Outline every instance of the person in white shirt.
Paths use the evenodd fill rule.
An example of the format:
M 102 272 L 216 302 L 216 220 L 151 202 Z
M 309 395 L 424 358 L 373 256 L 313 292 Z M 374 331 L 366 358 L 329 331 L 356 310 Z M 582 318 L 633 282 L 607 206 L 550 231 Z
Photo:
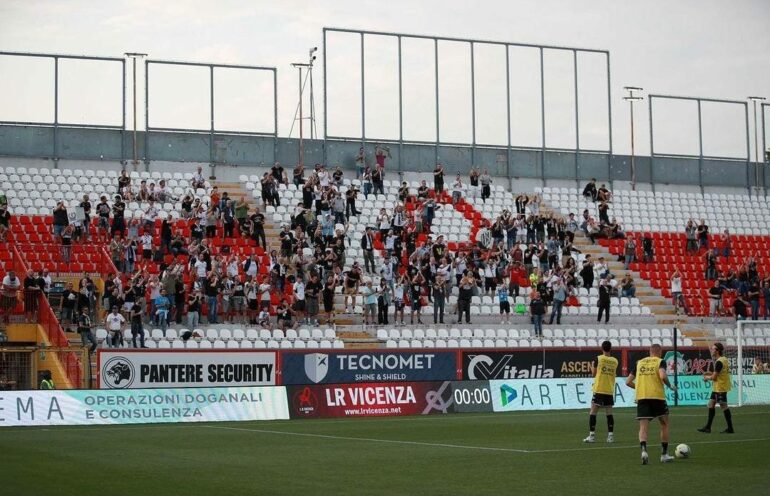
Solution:
M 155 222 L 158 217 L 159 213 L 154 201 L 151 200 L 148 207 L 144 212 L 143 216 L 145 229 L 153 230 L 155 226 Z
M 123 326 L 126 322 L 124 317 L 118 312 L 118 306 L 112 306 L 112 312 L 107 315 L 105 319 L 105 325 L 110 335 L 109 342 L 113 348 L 118 348 L 122 344 L 123 338 Z
M 207 276 L 207 265 L 205 261 L 201 255 L 194 264 L 194 268 L 196 272 L 196 277 L 201 286 L 203 285 Z
M 386 254 L 382 264 L 380 272 L 381 276 L 385 281 L 392 291 L 394 288 L 394 278 L 396 267 L 396 261 L 392 258 L 388 252 Z
M 198 165 L 197 171 L 193 176 L 191 181 L 191 185 L 193 189 L 205 188 L 205 178 L 202 173 L 202 167 Z
M 460 174 L 457 174 L 456 178 L 452 186 L 452 200 L 453 204 L 457 204 L 462 197 L 464 187 L 461 178 Z
M 239 271 L 239 261 L 237 255 L 233 255 L 230 259 L 227 266 L 226 271 L 227 276 L 234 278 L 238 277 Z
M 5 322 L 8 323 L 10 319 L 10 314 L 16 305 L 18 292 L 21 287 L 21 281 L 19 277 L 17 277 L 14 271 L 10 270 L 3 279 L 2 284 L 2 309 L 5 315 Z
M 270 298 L 271 294 L 270 292 L 272 288 L 270 284 L 267 284 L 267 279 L 265 279 L 262 284 L 259 285 L 260 301 L 260 309 L 263 311 L 269 311 L 271 300 Z
M 145 232 L 145 234 L 140 238 L 140 242 L 142 246 L 142 251 L 144 260 L 148 261 L 152 259 L 153 237 L 149 232 Z
M 301 279 L 297 279 L 293 284 L 293 295 L 294 301 L 292 307 L 298 323 L 305 317 L 306 306 L 305 297 L 305 287 L 304 283 Z

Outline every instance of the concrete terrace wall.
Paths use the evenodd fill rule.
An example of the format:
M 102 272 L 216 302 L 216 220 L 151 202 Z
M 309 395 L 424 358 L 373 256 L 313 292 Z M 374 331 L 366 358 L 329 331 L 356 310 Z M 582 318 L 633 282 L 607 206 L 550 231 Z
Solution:
M 403 172 L 407 180 L 431 179 L 437 156 L 450 177 L 458 172 L 465 178 L 472 164 L 488 168 L 497 183 L 518 191 L 528 191 L 537 186 L 578 187 L 591 177 L 610 183 L 616 188 L 630 188 L 630 156 L 536 149 L 449 146 L 426 144 L 389 144 L 392 157 L 387 163 L 387 172 Z M 214 163 L 216 176 L 223 180 L 236 180 L 240 174 L 254 174 L 278 161 L 287 166 L 298 162 L 298 139 L 240 135 L 214 135 L 213 145 L 208 133 L 138 132 L 137 143 L 140 170 L 181 172 L 192 171 L 196 165 Z M 53 127 L 0 125 L 0 164 L 9 165 L 28 159 L 42 167 L 41 159 L 48 161 L 50 167 L 96 168 L 119 170 L 125 162 L 130 163 L 133 152 L 132 132 L 118 130 L 78 128 L 58 128 L 55 133 Z M 745 192 L 755 185 L 755 167 L 747 162 L 675 157 L 636 157 L 637 187 L 643 189 L 720 192 Z M 360 141 L 326 140 L 326 162 L 353 171 Z M 324 161 L 324 140 L 305 140 L 305 164 L 310 165 Z M 366 142 L 367 161 L 373 163 L 374 142 Z M 762 168 L 759 184 L 766 184 Z

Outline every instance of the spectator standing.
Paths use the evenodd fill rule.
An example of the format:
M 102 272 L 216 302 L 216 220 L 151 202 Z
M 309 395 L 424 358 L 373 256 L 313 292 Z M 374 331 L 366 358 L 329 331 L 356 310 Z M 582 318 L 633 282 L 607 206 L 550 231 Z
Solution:
M 17 296 L 18 292 L 21 287 L 21 280 L 18 278 L 13 270 L 9 270 L 7 274 L 4 277 L 2 283 L 2 309 L 5 314 L 5 322 L 9 323 L 11 314 L 17 303 Z
M 743 294 L 739 293 L 734 301 L 733 306 L 733 310 L 736 321 L 745 320 L 747 319 L 747 303 L 744 298 Z
M 434 192 L 438 195 L 443 194 L 444 184 L 444 170 L 443 165 L 439 163 L 436 166 L 433 172 L 434 176 Z
M 476 282 L 471 271 L 467 269 L 463 274 L 458 284 L 459 292 L 457 303 L 457 310 L 458 314 L 456 323 L 461 323 L 463 314 L 465 312 L 466 324 L 470 324 L 470 307 L 474 288 L 476 288 Z
M 457 204 L 463 196 L 464 188 L 460 174 L 457 174 L 452 186 L 452 203 Z
M 709 250 L 709 228 L 706 223 L 704 219 L 701 219 L 700 223 L 697 228 L 698 239 L 699 249 L 704 249 Z
M 597 322 L 601 322 L 602 316 L 603 314 L 605 319 L 604 322 L 606 325 L 609 321 L 610 315 L 611 286 L 607 277 L 601 280 L 599 287 L 598 308 L 598 313 Z
M 708 250 L 705 255 L 706 269 L 705 280 L 712 280 L 717 279 L 717 270 L 718 254 L 716 249 L 712 250 Z
M 53 211 L 53 231 L 54 241 L 61 244 L 61 235 L 65 228 L 69 223 L 68 213 L 63 201 L 59 200 L 57 203 Z
M 479 178 L 480 174 L 478 168 L 474 165 L 469 172 L 469 185 L 468 196 L 474 200 L 478 197 L 479 187 Z
M 373 287 L 371 279 L 366 282 L 363 288 L 361 288 L 361 292 L 363 301 L 363 321 L 364 325 L 374 325 L 375 321 L 375 315 L 377 311 L 377 293 Z
M 717 319 L 722 308 L 722 298 L 724 290 L 719 280 L 715 280 L 713 286 L 708 290 L 709 312 L 713 323 L 716 323 Z
M 747 296 L 751 309 L 751 320 L 759 320 L 760 294 L 761 292 L 757 278 L 752 278 L 749 283 L 748 291 L 747 292 Z
M 377 144 L 375 147 L 375 160 L 378 168 L 384 172 L 385 167 L 386 163 L 386 159 L 391 157 L 390 151 L 388 147 Z
M 542 337 L 543 332 L 542 327 L 543 319 L 546 312 L 546 306 L 539 292 L 534 291 L 531 298 L 529 308 L 530 315 L 534 326 L 534 333 L 535 337 Z
M 384 325 L 388 325 L 388 313 L 392 298 L 392 290 L 393 292 L 392 281 L 390 285 L 384 278 L 381 278 L 377 291 L 378 324 Z
M 692 254 L 698 251 L 697 228 L 693 219 L 689 219 L 686 226 L 685 230 L 686 244 L 686 250 L 688 254 Z
M 548 324 L 552 326 L 555 316 L 556 318 L 556 324 L 561 325 L 562 308 L 567 299 L 569 293 L 568 289 L 560 277 L 554 283 L 552 287 L 553 295 L 553 306 Z
M 356 174 L 356 178 L 359 179 L 361 178 L 364 172 L 366 166 L 365 151 L 363 145 L 359 149 L 358 153 L 355 158 Z
M 629 270 L 631 264 L 635 262 L 636 256 L 636 242 L 632 236 L 627 236 L 624 247 L 624 266 L 625 270 Z
M 143 318 L 145 303 L 143 298 L 139 298 L 132 306 L 129 313 L 130 319 L 132 342 L 133 347 L 137 349 L 137 337 L 139 337 L 139 343 L 141 348 L 148 348 L 145 345 L 145 332 L 143 326 Z M 165 328 L 162 328 L 162 329 L 165 337 Z
M 363 251 L 365 269 L 368 274 L 375 274 L 374 253 L 374 236 L 372 228 L 367 227 L 365 232 L 361 239 L 360 244 Z
M 490 198 L 491 194 L 491 178 L 489 174 L 487 169 L 485 168 L 479 179 L 481 186 L 481 197 L 483 202 L 485 203 L 486 199 Z
M 434 320 L 434 324 L 444 324 L 444 316 L 447 293 L 447 286 L 445 278 L 439 274 L 432 285 L 432 291 L 434 314 L 433 318 Z
M 88 346 L 90 343 L 89 353 L 94 353 L 97 346 L 97 342 L 93 334 L 92 329 L 91 317 L 88 313 L 87 308 L 83 308 L 80 315 L 78 316 L 77 331 L 81 338 L 81 342 L 84 346 Z

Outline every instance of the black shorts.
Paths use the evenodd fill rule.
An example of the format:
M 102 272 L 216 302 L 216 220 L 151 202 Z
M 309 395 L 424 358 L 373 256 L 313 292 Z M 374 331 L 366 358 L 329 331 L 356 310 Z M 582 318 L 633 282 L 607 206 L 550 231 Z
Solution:
M 710 398 L 710 400 L 712 400 L 718 403 L 727 403 L 727 393 L 725 392 L 712 392 Z
M 592 403 L 599 407 L 610 407 L 614 406 L 614 396 L 609 394 L 598 393 L 594 393 L 592 399 Z
M 669 414 L 668 406 L 665 400 L 653 399 L 642 399 L 637 402 L 637 419 L 653 419 L 665 416 Z
M 257 311 L 258 309 L 258 300 L 254 299 L 248 299 L 248 309 L 251 311 Z
M 299 299 L 294 302 L 293 306 L 293 310 L 295 311 L 304 312 L 305 310 L 305 301 L 304 299 L 300 300 Z
M 508 301 L 504 301 L 499 303 L 500 311 L 501 314 L 504 313 L 510 314 L 510 304 Z
M 403 300 L 397 299 L 395 299 L 394 302 L 395 309 L 398 311 L 403 311 L 405 305 Z

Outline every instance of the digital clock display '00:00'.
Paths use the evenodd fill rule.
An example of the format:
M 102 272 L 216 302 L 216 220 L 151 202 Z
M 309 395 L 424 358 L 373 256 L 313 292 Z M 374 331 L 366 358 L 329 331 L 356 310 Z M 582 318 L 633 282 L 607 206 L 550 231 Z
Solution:
M 488 381 L 463 381 L 461 382 L 453 382 L 452 386 L 454 407 L 454 411 L 459 413 L 484 412 L 493 412 L 490 387 Z

